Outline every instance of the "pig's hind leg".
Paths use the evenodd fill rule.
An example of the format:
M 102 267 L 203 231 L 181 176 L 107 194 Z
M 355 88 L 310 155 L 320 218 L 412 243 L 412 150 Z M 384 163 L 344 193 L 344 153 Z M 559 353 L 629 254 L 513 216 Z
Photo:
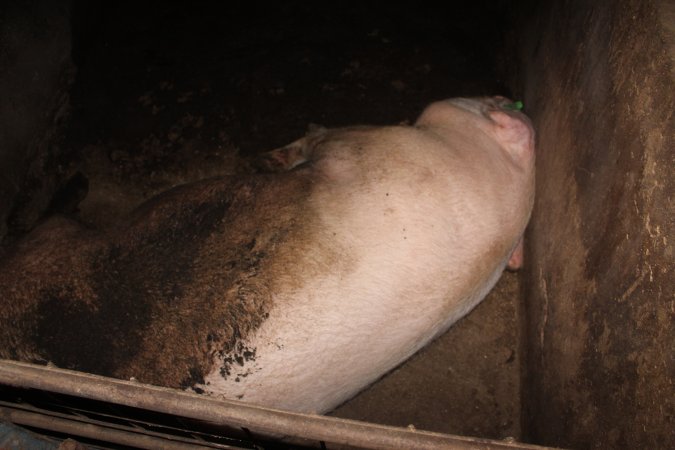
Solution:
M 319 126 L 311 126 L 307 135 L 285 146 L 264 153 L 258 157 L 256 165 L 264 171 L 271 172 L 281 172 L 290 170 L 312 159 L 312 154 L 314 149 L 325 133 L 326 129 Z
M 281 172 L 290 170 L 308 161 L 310 156 L 310 148 L 304 138 L 286 146 L 266 152 L 259 156 L 256 165 L 264 171 L 271 172 Z

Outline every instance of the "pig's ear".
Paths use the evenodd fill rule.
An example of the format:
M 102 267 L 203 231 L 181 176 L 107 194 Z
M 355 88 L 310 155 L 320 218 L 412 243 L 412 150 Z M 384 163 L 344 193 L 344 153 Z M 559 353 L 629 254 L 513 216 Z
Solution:
M 517 113 L 511 113 L 500 110 L 492 110 L 487 113 L 494 123 L 497 140 L 517 157 L 522 157 L 533 154 L 534 150 L 534 135 L 531 127 L 528 122 L 528 119 L 521 114 Z

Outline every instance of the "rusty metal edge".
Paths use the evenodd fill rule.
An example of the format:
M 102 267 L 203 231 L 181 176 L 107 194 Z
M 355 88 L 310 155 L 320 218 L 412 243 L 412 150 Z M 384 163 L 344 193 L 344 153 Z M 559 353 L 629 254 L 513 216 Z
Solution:
M 0 407 L 0 418 L 18 425 L 34 427 L 46 430 L 55 431 L 73 436 L 88 438 L 111 443 L 145 449 L 184 450 L 193 450 L 204 449 L 205 447 L 225 449 L 235 449 L 236 447 L 229 446 L 199 445 L 183 441 L 173 441 L 160 436 L 153 436 L 138 432 L 132 432 L 101 426 L 91 423 L 85 423 L 32 412 L 13 410 Z
M 370 449 L 444 449 L 453 450 L 548 449 L 552 448 L 519 443 L 441 434 L 323 416 L 296 413 L 255 406 L 236 401 L 216 399 L 188 392 L 99 376 L 75 371 L 0 359 L 0 383 L 17 387 L 38 389 L 150 410 L 219 424 L 244 428 L 278 438 L 295 438 Z

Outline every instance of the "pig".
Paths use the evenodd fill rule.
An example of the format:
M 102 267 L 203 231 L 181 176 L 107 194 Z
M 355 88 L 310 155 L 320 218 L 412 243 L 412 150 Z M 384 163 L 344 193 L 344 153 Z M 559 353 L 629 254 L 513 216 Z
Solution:
M 522 237 L 531 213 L 534 191 L 534 131 L 528 118 L 502 97 L 449 99 L 429 104 L 413 125 L 318 128 L 291 144 L 263 154 L 260 173 L 203 180 L 174 188 L 144 203 L 117 227 L 102 232 L 88 229 L 65 217 L 51 218 L 6 252 L 0 264 L 0 356 L 154 384 L 280 409 L 310 413 L 327 413 L 407 359 L 476 306 L 492 288 L 506 267 L 519 268 L 523 260 Z

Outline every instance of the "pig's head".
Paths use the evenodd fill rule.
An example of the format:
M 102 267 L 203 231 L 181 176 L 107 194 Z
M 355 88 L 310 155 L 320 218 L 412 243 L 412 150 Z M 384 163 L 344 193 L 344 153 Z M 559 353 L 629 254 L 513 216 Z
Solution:
M 532 207 L 534 194 L 534 142 L 535 134 L 530 120 L 526 115 L 517 110 L 516 104 L 503 96 L 476 98 L 455 98 L 433 103 L 426 108 L 416 122 L 415 126 L 432 131 L 447 142 L 460 144 L 451 146 L 467 160 L 471 160 L 475 166 L 486 168 L 476 179 L 485 189 L 495 194 L 495 204 L 491 205 L 486 202 L 486 207 L 495 207 L 505 209 L 503 216 L 513 218 L 512 228 L 520 235 L 508 264 L 509 269 L 517 269 L 522 263 L 522 233 L 529 219 Z
M 416 126 L 430 126 L 448 129 L 459 125 L 463 128 L 478 128 L 494 138 L 513 159 L 514 163 L 526 169 L 532 166 L 534 162 L 534 132 L 530 119 L 524 114 L 514 108 L 514 102 L 504 97 L 497 96 L 493 97 L 471 98 L 455 98 L 437 102 L 428 106 L 417 120 Z

